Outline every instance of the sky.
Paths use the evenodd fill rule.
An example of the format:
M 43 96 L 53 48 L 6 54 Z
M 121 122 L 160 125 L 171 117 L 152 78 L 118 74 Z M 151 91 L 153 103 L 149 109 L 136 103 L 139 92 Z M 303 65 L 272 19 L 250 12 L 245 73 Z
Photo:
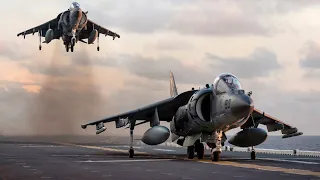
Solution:
M 291 125 L 296 127 L 306 135 L 319 135 L 320 117 L 320 50 L 320 20 L 320 2 L 316 0 L 303 1 L 299 0 L 284 1 L 268 0 L 245 0 L 239 1 L 223 0 L 157 0 L 116 0 L 78 1 L 84 11 L 88 11 L 89 19 L 119 34 L 121 38 L 113 41 L 111 37 L 100 36 L 100 52 L 96 51 L 96 45 L 77 44 L 73 53 L 65 51 L 61 40 L 55 40 L 48 44 L 42 44 L 42 51 L 38 50 L 39 41 L 37 36 L 17 37 L 18 33 L 55 18 L 60 12 L 67 10 L 72 1 L 65 0 L 47 1 L 34 0 L 32 4 L 21 0 L 6 1 L 0 8 L 1 33 L 0 33 L 0 134 L 8 135 L 15 134 L 95 134 L 95 127 L 84 130 L 79 125 L 90 120 L 96 120 L 140 107 L 169 97 L 169 74 L 170 70 L 174 73 L 179 92 L 201 87 L 213 83 L 215 77 L 224 72 L 234 73 L 239 79 L 244 90 L 253 92 L 252 96 L 256 108 Z M 106 135 L 129 135 L 128 130 L 116 129 L 114 123 L 107 125 Z M 149 126 L 136 127 L 135 133 L 143 133 Z M 281 135 L 281 132 L 274 132 L 269 135 Z M 240 130 L 238 129 L 226 134 L 230 135 Z

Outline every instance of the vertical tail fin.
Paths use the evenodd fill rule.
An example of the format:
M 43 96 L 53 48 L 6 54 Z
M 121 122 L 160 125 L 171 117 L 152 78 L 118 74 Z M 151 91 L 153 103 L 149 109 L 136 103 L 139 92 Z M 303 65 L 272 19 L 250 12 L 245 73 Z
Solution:
M 173 97 L 178 95 L 178 93 L 174 77 L 173 73 L 170 71 L 170 96 Z

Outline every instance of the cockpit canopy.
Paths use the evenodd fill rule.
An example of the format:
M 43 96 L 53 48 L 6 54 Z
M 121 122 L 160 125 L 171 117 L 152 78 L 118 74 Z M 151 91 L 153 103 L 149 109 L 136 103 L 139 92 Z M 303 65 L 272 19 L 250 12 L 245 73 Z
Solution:
M 71 10 L 75 8 L 80 8 L 80 4 L 76 2 L 73 2 L 70 6 L 70 10 Z
M 237 77 L 229 73 L 222 73 L 224 74 L 220 74 L 214 81 L 214 89 L 216 93 L 222 93 L 227 92 L 231 90 L 239 90 L 241 89 L 241 85 Z

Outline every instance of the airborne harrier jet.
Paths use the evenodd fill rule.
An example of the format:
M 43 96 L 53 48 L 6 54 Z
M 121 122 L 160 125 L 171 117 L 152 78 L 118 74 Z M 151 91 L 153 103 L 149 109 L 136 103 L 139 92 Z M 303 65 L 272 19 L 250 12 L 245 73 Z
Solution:
M 55 18 L 45 23 L 35 27 L 22 32 L 17 35 L 18 36 L 23 35 L 24 37 L 29 34 L 38 32 L 39 38 L 39 50 L 41 50 L 41 37 L 45 37 L 45 41 L 42 43 L 50 43 L 54 39 L 58 39 L 62 38 L 65 48 L 68 53 L 69 49 L 73 52 L 75 44 L 79 41 L 88 44 L 93 44 L 97 38 L 97 51 L 99 51 L 99 34 L 103 34 L 106 36 L 112 36 L 114 41 L 116 37 L 120 38 L 121 37 L 117 34 L 95 23 L 89 19 L 87 17 L 88 12 L 83 12 L 78 3 L 73 2 L 68 10 L 61 13 Z M 83 40 L 87 38 L 87 42 Z

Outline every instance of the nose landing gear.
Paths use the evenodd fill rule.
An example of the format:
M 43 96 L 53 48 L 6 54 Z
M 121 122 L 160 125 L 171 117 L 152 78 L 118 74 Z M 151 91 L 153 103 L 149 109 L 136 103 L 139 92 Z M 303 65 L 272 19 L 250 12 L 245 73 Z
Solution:
M 76 38 L 74 37 L 73 37 L 69 40 L 71 41 L 64 41 L 64 45 L 65 45 L 66 52 L 69 52 L 69 49 L 72 53 L 74 51 L 74 47 L 76 42 Z
M 67 45 L 65 45 L 66 52 L 69 52 L 69 46 Z
M 221 131 L 217 131 L 212 134 L 212 136 L 215 142 L 213 145 L 212 149 L 211 150 L 211 160 L 214 161 L 219 161 L 220 159 L 220 155 L 222 151 L 221 145 L 222 146 L 221 140 L 222 136 L 222 132 Z
M 71 46 L 74 46 L 76 42 L 76 38 L 74 37 L 72 37 L 71 40 Z

